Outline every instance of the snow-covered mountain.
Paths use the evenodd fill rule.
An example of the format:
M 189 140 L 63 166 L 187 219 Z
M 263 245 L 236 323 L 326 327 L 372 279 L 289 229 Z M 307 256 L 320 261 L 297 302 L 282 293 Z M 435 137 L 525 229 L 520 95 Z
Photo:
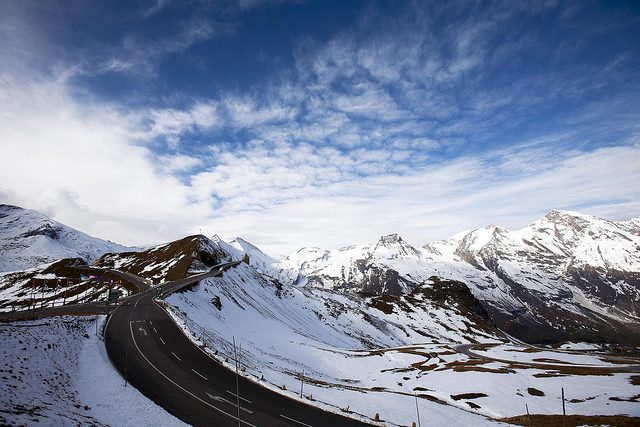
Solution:
M 458 234 L 449 239 L 414 247 L 396 234 L 386 235 L 371 245 L 354 245 L 331 251 L 314 248 L 304 248 L 282 260 L 275 259 L 240 237 L 229 243 L 217 237 L 192 236 L 143 251 L 119 253 L 128 248 L 93 238 L 49 219 L 37 212 L 0 204 L 0 270 L 16 270 L 63 258 L 83 258 L 90 262 L 105 252 L 110 251 L 94 262 L 96 266 L 122 269 L 147 278 L 155 283 L 178 278 L 208 268 L 223 259 L 246 260 L 254 272 L 280 290 L 292 286 L 298 289 L 329 291 L 333 296 L 342 294 L 348 297 L 406 296 L 422 285 L 433 283 L 433 278 L 463 282 L 481 303 L 493 322 L 503 330 L 525 341 L 537 342 L 566 340 L 615 341 L 640 340 L 637 309 L 640 304 L 640 218 L 617 222 L 572 212 L 553 210 L 539 220 L 519 230 L 511 231 L 493 225 Z M 30 275 L 4 276 L 3 289 L 8 290 L 21 279 L 21 290 Z M 44 273 L 34 270 L 31 275 Z
M 119 252 L 135 250 L 114 243 L 93 237 L 55 221 L 36 211 L 0 203 L 0 271 L 17 271 L 35 267 L 41 264 L 48 263 L 65 258 L 81 258 L 90 263 L 106 252 Z
M 345 294 L 338 291 L 296 286 L 285 284 L 264 273 L 271 271 L 271 264 L 276 261 L 246 241 L 238 239 L 229 244 L 216 236 L 210 239 L 201 235 L 193 235 L 139 252 L 106 254 L 95 262 L 94 266 L 112 268 L 137 275 L 157 284 L 167 280 L 176 280 L 208 269 L 218 263 L 234 260 L 248 260 L 217 279 L 210 279 L 216 286 L 215 299 L 220 306 L 239 304 L 245 317 L 255 310 L 257 315 L 275 320 L 303 335 L 315 330 L 324 335 L 314 338 L 324 343 L 348 342 L 350 347 L 366 346 L 396 345 L 418 340 L 465 342 L 487 338 L 494 339 L 501 334 L 493 327 L 486 313 L 464 284 L 432 277 L 404 296 L 377 296 L 369 294 Z M 474 325 L 475 331 L 469 334 L 468 325 Z M 338 321 L 339 316 L 344 316 L 345 322 Z M 208 304 L 214 295 L 208 295 Z
M 511 231 L 493 225 L 457 235 L 447 240 L 429 243 L 420 248 L 414 248 L 397 235 L 382 236 L 379 241 L 371 245 L 351 246 L 332 251 L 315 248 L 303 249 L 272 266 L 275 275 L 288 278 L 295 284 L 327 289 L 359 291 L 375 294 L 404 295 L 428 278 L 434 276 L 465 282 L 501 328 L 525 340 L 548 341 L 567 339 L 598 340 L 623 340 L 631 336 L 640 339 L 636 306 L 640 304 L 640 219 L 636 218 L 625 222 L 615 222 L 573 212 L 552 210 L 546 216 L 521 230 Z

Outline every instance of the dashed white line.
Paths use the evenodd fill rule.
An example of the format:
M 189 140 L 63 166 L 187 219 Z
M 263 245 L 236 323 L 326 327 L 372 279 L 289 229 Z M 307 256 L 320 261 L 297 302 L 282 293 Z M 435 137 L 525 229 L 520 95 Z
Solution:
M 193 398 L 199 401 L 209 407 L 233 419 L 238 421 L 251 427 L 256 427 L 255 425 L 247 422 L 243 420 L 239 420 L 236 416 L 230 414 L 225 411 L 218 408 L 198 397 L 181 386 L 173 381 L 156 367 L 144 354 L 140 349 L 136 341 L 134 336 L 132 327 L 130 322 L 130 330 L 132 339 L 135 346 L 138 351 L 147 362 L 161 375 L 168 381 L 189 395 Z
M 181 361 L 181 358 L 178 356 L 173 352 L 170 353 L 174 356 L 174 357 L 180 361 Z
M 162 338 L 160 336 L 159 338 L 163 345 L 167 345 L 166 344 Z
M 226 392 L 235 397 L 236 397 L 236 393 L 233 392 L 228 390 L 225 390 Z M 241 395 L 240 398 L 240 399 L 250 404 L 251 403 L 253 403 L 247 399 L 242 397 Z
M 288 420 L 304 426 L 311 427 L 312 427 L 311 425 L 307 424 L 289 417 L 281 414 L 280 416 Z
M 193 372 L 205 380 L 206 380 L 208 379 L 201 374 L 195 370 L 193 369 L 191 369 Z
M 236 407 L 237 403 L 236 402 L 232 402 L 224 398 L 219 396 L 215 396 L 208 393 L 206 393 L 208 397 L 209 397 L 214 400 L 224 402 L 234 407 Z M 252 414 L 254 412 L 244 407 L 240 407 L 241 410 L 247 413 Z
M 154 332 L 158 333 L 155 327 L 153 327 Z

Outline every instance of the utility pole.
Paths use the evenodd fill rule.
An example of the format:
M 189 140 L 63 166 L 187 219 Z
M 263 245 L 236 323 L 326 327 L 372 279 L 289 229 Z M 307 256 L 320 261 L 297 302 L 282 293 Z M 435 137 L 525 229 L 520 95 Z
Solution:
M 129 351 L 125 350 L 125 383 L 125 387 L 127 387 L 127 377 L 128 359 L 128 352 Z
M 304 368 L 301 377 L 301 383 L 300 396 L 302 399 L 303 395 L 303 391 L 304 379 L 304 375 L 305 373 Z
M 527 416 L 528 427 L 531 427 L 531 423 L 529 410 L 528 409 L 528 405 L 525 403 L 526 412 Z
M 238 426 L 241 427 L 240 414 L 240 407 L 239 384 L 238 363 L 238 359 L 236 350 L 235 337 L 232 337 L 233 341 L 234 357 L 235 362 L 236 384 L 236 394 L 237 408 L 237 412 Z
M 417 419 L 418 423 L 418 427 L 422 426 L 421 425 L 420 420 L 420 418 L 418 403 L 417 394 L 415 391 L 414 393 L 416 405 Z
M 67 291 L 68 293 L 69 280 L 70 279 L 66 278 L 66 287 L 64 288 L 63 299 L 63 306 L 66 305 Z

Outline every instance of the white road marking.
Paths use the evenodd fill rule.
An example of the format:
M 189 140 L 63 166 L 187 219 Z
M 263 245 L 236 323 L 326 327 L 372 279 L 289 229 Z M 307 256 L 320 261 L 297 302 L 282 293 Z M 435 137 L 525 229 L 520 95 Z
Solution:
M 219 396 L 215 396 L 208 393 L 206 393 L 208 397 L 209 397 L 214 400 L 224 402 L 232 406 L 237 407 L 237 402 L 232 402 L 224 398 Z M 252 413 L 254 412 L 241 406 L 240 409 L 250 414 L 254 414 Z
M 147 336 L 147 333 L 145 329 L 141 327 L 140 327 L 137 329 L 145 335 L 143 336 Z
M 153 324 L 151 320 L 149 320 L 149 322 L 153 327 Z
M 132 339 L 135 346 L 138 351 L 145 360 L 161 375 L 167 380 L 184 392 L 209 407 L 229 417 L 242 423 L 252 427 L 256 427 L 255 425 L 247 422 L 243 420 L 239 420 L 236 416 L 230 414 L 225 411 L 218 408 L 203 400 L 176 383 L 158 369 L 144 354 L 140 349 L 136 342 L 132 327 L 130 322 L 130 330 Z
M 193 369 L 191 369 L 193 372 L 205 380 L 206 380 L 208 379 L 201 374 L 195 370 Z
M 178 356 L 173 352 L 171 352 L 174 357 L 180 361 L 181 361 L 181 358 Z
M 311 427 L 312 427 L 311 425 L 304 423 L 294 419 L 281 414 L 280 416 L 288 420 L 304 426 Z
M 153 327 L 154 332 L 157 333 L 158 333 L 155 327 Z
M 250 404 L 253 403 L 247 399 L 242 397 L 241 395 L 240 398 L 240 399 Z M 224 390 L 228 393 L 235 397 L 236 397 L 236 394 L 233 392 L 228 390 Z
M 135 307 L 137 307 L 138 304 L 141 299 L 142 298 L 138 298 L 136 301 L 136 302 L 134 306 Z
M 167 345 L 166 344 L 162 338 L 160 336 L 159 338 L 163 345 Z

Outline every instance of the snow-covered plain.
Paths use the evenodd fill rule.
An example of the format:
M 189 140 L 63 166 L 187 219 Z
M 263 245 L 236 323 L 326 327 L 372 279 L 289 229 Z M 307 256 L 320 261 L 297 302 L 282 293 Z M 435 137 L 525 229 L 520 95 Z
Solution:
M 126 387 L 123 379 L 112 366 L 108 358 L 101 335 L 104 316 L 97 318 L 83 318 L 61 317 L 43 320 L 7 323 L 0 324 L 0 425 L 100 425 L 121 426 L 138 425 L 179 426 L 184 424 L 153 403 L 131 386 Z M 96 319 L 98 323 L 98 335 L 96 335 Z

